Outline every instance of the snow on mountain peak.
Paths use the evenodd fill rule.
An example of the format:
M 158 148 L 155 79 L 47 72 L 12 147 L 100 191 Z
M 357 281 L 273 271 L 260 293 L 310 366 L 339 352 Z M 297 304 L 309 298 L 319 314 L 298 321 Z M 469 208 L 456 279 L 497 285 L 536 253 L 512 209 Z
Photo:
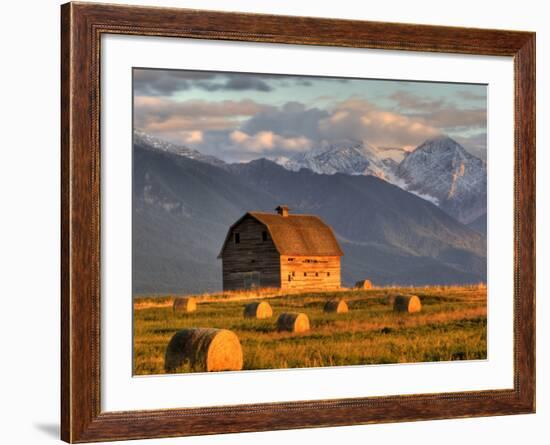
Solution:
M 404 181 L 404 188 L 414 193 L 430 196 L 438 200 L 440 207 L 463 223 L 468 223 L 474 220 L 486 212 L 486 163 L 468 152 L 459 144 L 451 138 L 443 135 L 426 141 L 406 156 L 397 169 L 396 173 L 398 177 Z
M 469 153 L 458 143 L 453 139 L 448 136 L 444 135 L 440 135 L 429 139 L 424 142 L 416 148 L 416 149 L 409 153 L 421 152 L 430 153 L 447 153 L 451 152 L 463 158 L 467 158 L 473 156 Z
M 134 144 L 140 143 L 156 150 L 170 153 L 214 165 L 219 166 L 223 166 L 227 164 L 220 159 L 213 156 L 207 155 L 183 145 L 175 144 L 153 136 L 138 129 L 134 129 L 133 135 L 134 137 Z
M 302 168 L 306 168 L 320 174 L 330 174 L 341 173 L 353 175 L 373 175 L 385 179 L 392 177 L 394 168 L 397 163 L 391 157 L 396 154 L 386 150 L 379 149 L 363 141 L 351 140 L 341 140 L 330 142 L 324 141 L 321 145 L 307 152 L 299 154 L 289 159 L 279 161 L 280 165 L 292 171 L 298 171 Z

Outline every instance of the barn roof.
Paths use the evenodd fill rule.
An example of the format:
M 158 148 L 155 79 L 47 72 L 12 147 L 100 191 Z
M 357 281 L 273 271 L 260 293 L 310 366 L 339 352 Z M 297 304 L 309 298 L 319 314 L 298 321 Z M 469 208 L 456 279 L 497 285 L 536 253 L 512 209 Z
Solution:
M 222 249 L 222 252 L 233 228 L 237 226 L 242 220 L 249 216 L 255 219 L 266 226 L 269 232 L 277 250 L 281 255 L 312 256 L 342 256 L 343 253 L 330 226 L 324 223 L 318 216 L 312 215 L 301 215 L 291 214 L 284 216 L 277 214 L 261 212 L 248 212 L 235 223 L 230 228 Z

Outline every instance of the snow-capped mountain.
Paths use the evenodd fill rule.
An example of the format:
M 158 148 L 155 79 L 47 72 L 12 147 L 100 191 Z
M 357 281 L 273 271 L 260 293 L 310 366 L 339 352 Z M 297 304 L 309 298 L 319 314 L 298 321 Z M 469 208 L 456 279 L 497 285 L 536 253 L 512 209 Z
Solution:
M 441 136 L 426 141 L 410 153 L 401 148 L 373 146 L 364 141 L 343 140 L 338 142 L 326 143 L 317 148 L 290 158 L 282 157 L 271 160 L 291 171 L 298 171 L 304 168 L 319 174 L 371 175 L 380 178 L 433 203 L 464 224 L 469 224 L 486 213 L 487 196 L 486 171 L 486 162 L 469 153 L 457 142 L 446 136 Z M 134 134 L 134 144 L 146 146 L 162 152 L 170 153 L 226 169 L 231 169 L 231 165 L 213 156 L 209 156 L 185 146 L 170 143 L 135 129 Z
M 289 170 L 296 171 L 306 168 L 320 174 L 330 174 L 341 173 L 353 175 L 373 175 L 391 182 L 394 177 L 394 170 L 397 165 L 395 157 L 398 149 L 379 149 L 365 142 L 355 141 L 343 141 L 335 143 L 327 143 L 316 149 L 295 156 L 289 159 L 280 159 L 274 160 Z
M 398 148 L 387 148 L 375 147 L 365 142 L 350 141 L 328 144 L 289 159 L 282 159 L 275 161 L 289 170 L 297 171 L 304 167 L 320 174 L 343 173 L 353 175 L 372 175 L 383 179 L 434 203 L 461 222 L 468 224 L 486 212 L 486 162 L 469 153 L 457 142 L 446 136 L 440 136 L 426 141 L 411 152 Z
M 439 207 L 463 223 L 467 224 L 486 213 L 487 197 L 487 175 L 486 162 L 472 155 L 454 140 L 446 136 L 441 136 L 426 141 L 405 157 L 396 170 L 396 174 L 404 183 L 404 188 L 420 195 L 425 195 L 436 199 Z
M 213 156 L 206 155 L 198 151 L 185 146 L 172 143 L 153 136 L 136 129 L 133 134 L 134 136 L 134 144 L 142 144 L 160 151 L 171 153 L 191 159 L 203 162 L 220 167 L 226 166 L 226 163 L 220 159 Z

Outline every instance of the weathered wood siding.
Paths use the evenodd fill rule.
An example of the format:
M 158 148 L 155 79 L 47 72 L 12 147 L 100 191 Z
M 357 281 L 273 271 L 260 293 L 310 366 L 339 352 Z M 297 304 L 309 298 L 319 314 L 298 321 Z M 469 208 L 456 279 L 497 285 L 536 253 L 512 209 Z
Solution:
M 223 286 L 224 290 L 234 290 L 255 287 L 280 287 L 281 280 L 280 269 L 280 257 L 267 228 L 252 217 L 246 217 L 236 226 L 232 230 L 228 241 L 222 253 Z M 237 233 L 239 237 L 239 243 L 234 242 Z M 266 240 L 263 239 L 263 232 L 266 232 Z
M 336 256 L 283 256 L 280 257 L 281 268 L 281 288 L 292 290 L 308 290 L 312 291 L 323 290 L 331 290 L 340 288 L 341 282 L 341 264 L 340 257 Z

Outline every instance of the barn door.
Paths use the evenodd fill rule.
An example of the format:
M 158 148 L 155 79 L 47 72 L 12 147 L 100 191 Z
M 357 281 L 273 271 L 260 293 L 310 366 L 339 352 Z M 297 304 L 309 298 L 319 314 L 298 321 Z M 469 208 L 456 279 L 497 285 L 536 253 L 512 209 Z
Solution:
M 244 288 L 249 289 L 256 288 L 260 287 L 260 272 L 255 271 L 257 272 L 249 272 L 244 274 L 243 278 L 244 284 L 243 282 Z

